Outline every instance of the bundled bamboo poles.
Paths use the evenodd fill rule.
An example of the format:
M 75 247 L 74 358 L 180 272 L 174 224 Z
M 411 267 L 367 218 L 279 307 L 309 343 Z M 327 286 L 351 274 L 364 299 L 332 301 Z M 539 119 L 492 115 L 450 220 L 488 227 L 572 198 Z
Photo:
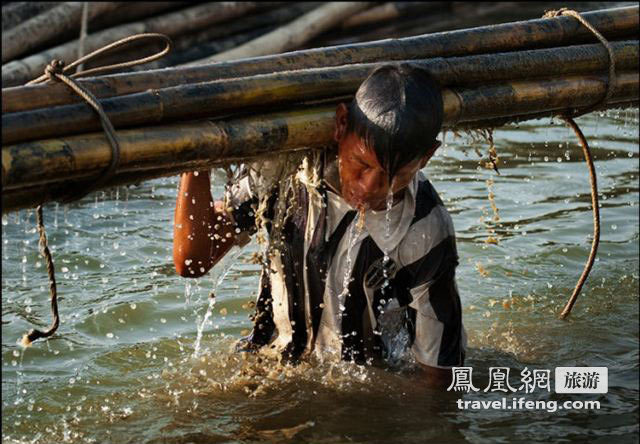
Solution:
M 106 186 L 126 183 L 276 153 L 331 144 L 335 103 L 349 100 L 363 79 L 378 65 L 392 61 L 408 61 L 429 69 L 444 85 L 445 126 L 449 128 L 478 128 L 574 109 L 585 109 L 602 100 L 610 81 L 613 90 L 603 107 L 620 107 L 638 103 L 638 7 L 631 7 L 583 14 L 601 25 L 599 30 L 615 40 L 610 41 L 617 73 L 609 79 L 609 54 L 601 44 L 579 44 L 594 39 L 571 17 L 538 20 L 343 47 L 319 49 L 197 67 L 115 75 L 81 81 L 108 96 L 100 102 L 117 130 L 121 150 L 118 171 Z M 86 186 L 98 177 L 111 160 L 111 150 L 92 111 L 59 95 L 62 105 L 10 112 L 6 109 L 22 109 L 17 100 L 38 92 L 45 96 L 59 85 L 12 88 L 3 91 L 3 211 L 9 211 L 60 198 L 66 188 Z M 140 79 L 151 79 L 150 84 L 136 83 Z
M 299 48 L 302 44 L 325 31 L 339 24 L 350 16 L 367 8 L 372 3 L 368 2 L 329 2 L 295 20 L 286 26 L 280 28 L 236 48 L 211 57 L 192 62 L 194 64 L 204 64 L 214 62 L 247 58 L 271 54 L 277 54 Z
M 347 65 L 333 68 L 322 68 L 261 75 L 252 77 L 192 84 L 147 91 L 103 100 L 102 104 L 114 127 L 119 128 L 206 117 L 213 117 L 254 108 L 278 105 L 353 93 L 368 74 L 378 64 Z M 427 68 L 444 85 L 464 85 L 502 80 L 572 74 L 606 72 L 609 64 L 607 51 L 600 44 L 484 55 L 411 61 L 417 65 Z M 100 120 L 87 104 L 76 104 L 2 115 L 3 144 L 100 130 Z M 621 69 L 638 71 L 639 46 L 637 41 L 613 42 L 616 65 Z
M 239 118 L 226 121 L 206 121 L 123 130 L 118 133 L 121 150 L 120 165 L 116 175 L 108 185 L 138 182 L 147 177 L 157 177 L 195 169 L 202 169 L 231 161 L 303 148 L 329 145 L 332 140 L 335 106 L 323 105 L 289 112 Z M 111 149 L 102 132 L 90 134 L 30 142 L 3 147 L 2 157 L 3 179 L 3 212 L 10 211 L 55 199 L 77 180 L 94 180 L 110 161 Z M 587 107 L 598 101 L 606 92 L 607 77 L 588 75 L 503 83 L 474 87 L 445 89 L 444 94 L 445 127 L 454 128 L 474 122 L 474 128 L 491 119 L 517 120 L 535 113 L 549 113 L 556 110 Z M 618 75 L 612 97 L 606 106 L 615 107 L 639 100 L 639 79 L 636 73 Z
M 119 8 L 112 12 L 103 16 L 97 17 L 92 24 L 92 28 L 100 30 L 118 25 L 124 23 L 135 21 L 149 17 L 159 13 L 178 9 L 187 6 L 190 2 L 173 2 L 149 1 L 147 2 L 127 2 L 125 7 Z
M 104 30 L 89 36 L 85 42 L 85 52 L 90 52 L 114 41 L 134 34 L 160 32 L 171 37 L 183 33 L 187 30 L 194 30 L 240 16 L 256 7 L 256 2 L 220 2 L 200 4 L 183 10 L 154 17 L 141 22 L 126 24 Z M 4 86 L 9 86 L 22 84 L 40 75 L 51 59 L 58 59 L 68 61 L 76 59 L 78 47 L 78 39 L 74 41 L 49 49 L 41 53 L 2 65 L 2 82 Z
M 81 84 L 99 98 L 130 94 L 142 91 L 225 78 L 240 77 L 290 70 L 337 66 L 346 64 L 456 56 L 590 43 L 595 41 L 593 35 L 572 17 L 560 17 L 552 19 L 540 19 L 404 38 L 324 48 L 318 48 L 246 60 L 232 61 L 200 66 L 166 69 L 105 76 L 99 78 L 79 80 Z M 3 89 L 2 111 L 6 113 L 77 102 L 81 100 L 62 84 L 48 84 Z M 599 11 L 586 12 L 582 15 L 607 38 L 638 38 L 638 6 Z
M 22 23 L 3 34 L 2 39 L 2 60 L 3 64 L 25 53 L 70 29 L 79 29 L 80 20 L 83 7 L 83 2 L 65 2 L 58 6 L 34 17 Z M 88 6 L 88 20 L 90 21 L 97 16 L 116 9 L 121 5 L 117 2 L 91 2 Z
M 233 48 L 274 30 L 279 26 L 293 20 L 319 6 L 322 2 L 303 2 L 291 5 L 283 5 L 276 9 L 270 8 L 258 7 L 255 13 L 245 16 L 240 20 L 233 21 L 224 26 L 206 28 L 201 31 L 181 36 L 174 40 L 173 51 L 166 57 L 153 63 L 135 67 L 134 71 L 156 69 L 179 65 L 208 57 Z
M 61 2 L 15 2 L 8 5 L 3 5 L 2 10 L 2 31 L 4 32 L 33 17 L 43 12 L 58 6 Z
M 445 6 L 446 2 L 388 2 L 357 14 L 344 21 L 341 28 L 352 28 L 382 22 L 386 22 L 397 18 L 420 13 L 429 12 L 439 9 Z

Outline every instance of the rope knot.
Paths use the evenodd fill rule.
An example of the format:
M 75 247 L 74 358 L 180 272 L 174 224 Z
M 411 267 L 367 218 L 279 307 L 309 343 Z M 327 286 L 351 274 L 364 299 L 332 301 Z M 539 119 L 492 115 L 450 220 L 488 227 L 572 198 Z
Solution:
M 545 13 L 542 18 L 552 18 L 560 16 L 564 14 L 564 12 L 568 10 L 568 8 L 564 7 L 557 10 L 549 10 L 545 11 Z
M 45 73 L 49 80 L 61 81 L 60 80 L 57 75 L 63 74 L 65 63 L 63 60 L 53 59 L 45 68 Z

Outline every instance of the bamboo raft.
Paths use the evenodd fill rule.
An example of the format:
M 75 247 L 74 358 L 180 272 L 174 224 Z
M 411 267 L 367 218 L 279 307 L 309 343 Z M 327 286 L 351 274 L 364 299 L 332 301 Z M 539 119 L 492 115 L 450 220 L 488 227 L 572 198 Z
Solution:
M 165 176 L 304 149 L 320 149 L 332 143 L 335 104 L 351 99 L 359 84 L 374 67 L 387 62 L 410 62 L 429 68 L 444 86 L 445 128 L 487 128 L 570 110 L 588 109 L 604 97 L 610 80 L 614 90 L 602 109 L 638 106 L 639 91 L 638 58 L 638 6 L 586 12 L 582 15 L 611 42 L 616 69 L 615 78 L 609 79 L 609 53 L 590 32 L 572 17 L 547 18 L 385 40 L 303 50 L 244 59 L 107 75 L 78 81 L 98 98 L 117 132 L 121 152 L 118 170 L 103 187 L 130 184 Z M 3 88 L 2 212 L 12 211 L 59 199 L 67 190 L 94 182 L 111 161 L 111 149 L 94 111 L 61 83 Z M 361 2 L 350 9 L 347 17 L 327 19 L 325 23 L 341 24 L 347 30 L 380 17 L 403 13 L 400 7 L 374 10 L 375 5 Z M 297 28 L 318 8 L 313 8 L 289 24 Z M 246 13 L 229 7 L 229 17 L 240 17 Z M 264 20 L 265 10 L 253 15 Z

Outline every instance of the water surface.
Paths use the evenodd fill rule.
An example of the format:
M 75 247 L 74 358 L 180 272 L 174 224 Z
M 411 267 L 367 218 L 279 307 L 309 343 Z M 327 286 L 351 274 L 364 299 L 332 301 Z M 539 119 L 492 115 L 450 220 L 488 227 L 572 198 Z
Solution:
M 609 393 L 605 395 L 561 395 L 539 391 L 527 396 L 534 400 L 601 400 L 600 411 L 460 411 L 456 406 L 457 396 L 425 389 L 411 366 L 395 372 L 346 364 L 335 365 L 311 363 L 294 368 L 232 352 L 235 342 L 250 329 L 250 302 L 255 299 L 259 268 L 249 260 L 259 247 L 254 241 L 199 280 L 184 280 L 174 273 L 171 256 L 173 212 L 177 188 L 176 176 L 95 193 L 72 205 L 48 204 L 43 212 L 56 268 L 62 324 L 55 335 L 24 350 L 15 343 L 34 324 L 43 329 L 50 323 L 48 284 L 43 259 L 39 256 L 34 210 L 2 216 L 2 442 L 233 443 L 258 442 L 360 443 L 478 442 L 638 442 L 638 301 L 639 277 L 638 110 L 611 111 L 577 119 L 592 146 L 598 176 L 602 231 L 597 262 L 569 319 L 562 321 L 557 317 L 580 275 L 590 249 L 592 230 L 588 173 L 573 132 L 548 118 L 505 127 L 494 132 L 501 176 L 480 162 L 476 148 L 486 157 L 487 143 L 447 133 L 442 147 L 425 170 L 453 216 L 460 258 L 457 277 L 470 344 L 467 362 L 481 391 L 461 398 L 485 400 L 500 399 L 500 393 L 484 393 L 490 367 L 510 367 L 512 385 L 518 385 L 522 369 L 553 369 L 559 366 L 605 366 L 609 368 Z M 217 171 L 213 192 L 221 197 L 226 176 Z M 214 288 L 217 296 L 209 317 L 209 292 Z M 488 197 L 492 191 L 495 210 Z

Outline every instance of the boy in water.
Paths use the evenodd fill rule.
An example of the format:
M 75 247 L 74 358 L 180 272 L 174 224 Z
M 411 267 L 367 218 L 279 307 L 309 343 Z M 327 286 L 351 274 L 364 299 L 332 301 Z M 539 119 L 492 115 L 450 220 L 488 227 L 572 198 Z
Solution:
M 340 104 L 337 109 L 334 137 L 338 150 L 326 154 L 322 167 L 321 181 L 314 192 L 309 192 L 309 178 L 299 175 L 302 183 L 286 200 L 298 202 L 294 212 L 280 227 L 282 241 L 263 267 L 253 331 L 243 344 L 245 349 L 254 350 L 265 346 L 280 353 L 285 360 L 294 361 L 313 353 L 324 359 L 331 356 L 359 363 L 385 362 L 394 364 L 405 351 L 411 351 L 430 385 L 445 386 L 451 381 L 451 367 L 464 365 L 466 339 L 461 317 L 461 305 L 455 282 L 455 271 L 458 261 L 453 224 L 435 189 L 420 171 L 441 144 L 436 138 L 442 127 L 443 103 L 440 87 L 427 71 L 409 65 L 385 65 L 373 71 L 360 87 L 350 105 Z M 225 211 L 223 203 L 211 200 L 209 172 L 182 174 L 176 206 L 174 233 L 174 261 L 177 272 L 184 277 L 200 277 L 219 261 L 242 236 L 255 232 L 255 217 L 258 200 L 250 176 L 233 185 L 231 192 L 231 209 Z M 267 215 L 273 217 L 275 199 L 271 199 Z M 273 224 L 267 224 L 268 230 L 272 236 Z

